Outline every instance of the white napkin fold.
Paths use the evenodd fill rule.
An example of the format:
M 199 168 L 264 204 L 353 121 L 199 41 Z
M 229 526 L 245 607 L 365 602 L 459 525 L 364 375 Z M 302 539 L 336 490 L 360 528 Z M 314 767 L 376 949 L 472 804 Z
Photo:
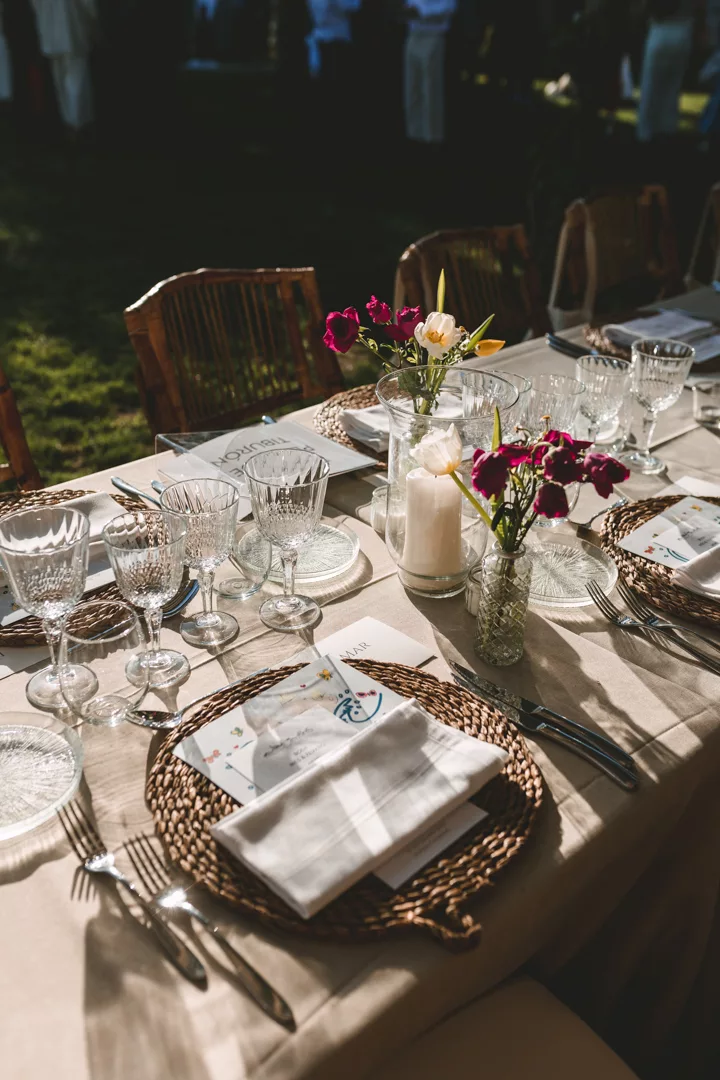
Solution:
M 102 532 L 106 524 L 114 518 L 126 512 L 124 508 L 110 496 L 104 493 L 80 496 L 62 503 L 62 508 L 73 509 L 86 515 L 89 519 L 90 524 L 89 541 L 89 556 L 91 561 L 99 556 L 105 556 L 105 547 L 102 538 Z
M 674 583 L 690 591 L 707 598 L 720 600 L 720 544 L 692 559 L 687 563 L 673 572 L 672 579 Z
M 389 444 L 389 417 L 384 407 L 380 404 L 361 409 L 345 409 L 340 412 L 340 422 L 347 434 L 352 438 L 370 447 L 378 453 L 387 451 Z M 461 405 L 456 395 L 440 391 L 438 402 L 432 416 L 450 419 L 457 418 L 461 409 Z
M 509 757 L 504 750 L 437 722 L 414 698 L 402 703 L 346 744 L 319 759 L 313 766 L 222 820 L 211 829 L 212 835 L 303 917 L 307 919 L 456 808 L 500 771 Z

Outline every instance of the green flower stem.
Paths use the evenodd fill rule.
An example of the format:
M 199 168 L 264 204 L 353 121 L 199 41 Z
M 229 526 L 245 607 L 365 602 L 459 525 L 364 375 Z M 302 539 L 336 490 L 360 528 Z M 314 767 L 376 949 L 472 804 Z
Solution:
M 478 501 L 472 494 L 454 470 L 448 475 L 450 475 L 463 494 L 478 512 L 481 518 L 488 528 L 492 531 L 491 526 L 492 523 L 490 518 Z

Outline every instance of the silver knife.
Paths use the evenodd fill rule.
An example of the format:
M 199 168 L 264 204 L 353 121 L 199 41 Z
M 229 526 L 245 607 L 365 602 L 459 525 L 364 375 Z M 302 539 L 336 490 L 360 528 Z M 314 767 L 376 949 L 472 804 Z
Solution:
M 449 664 L 453 671 L 462 676 L 480 692 L 495 699 L 503 705 L 508 705 L 534 716 L 546 719 L 575 737 L 589 741 L 601 751 L 613 758 L 626 768 L 635 771 L 636 767 L 632 757 L 613 741 L 601 734 L 542 705 L 536 703 L 482 678 L 473 671 L 451 660 Z
M 500 707 L 507 717 L 520 729 L 534 735 L 544 736 L 597 767 L 626 791 L 635 791 L 639 782 L 636 774 L 600 750 L 562 729 L 536 715 L 525 712 L 482 693 L 468 680 L 454 672 L 454 678 L 458 684 L 495 707 Z

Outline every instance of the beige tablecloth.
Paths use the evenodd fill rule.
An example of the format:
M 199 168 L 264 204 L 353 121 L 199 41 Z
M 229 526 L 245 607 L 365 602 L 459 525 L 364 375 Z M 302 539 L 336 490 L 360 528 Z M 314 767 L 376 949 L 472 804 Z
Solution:
M 422 935 L 362 946 L 334 945 L 269 933 L 203 896 L 201 901 L 227 928 L 233 940 L 290 1001 L 298 1021 L 297 1034 L 286 1034 L 225 979 L 212 959 L 209 989 L 204 994 L 183 981 L 149 944 L 111 890 L 87 891 L 56 821 L 0 847 L 0 1074 L 4 1080 L 167 1080 L 278 1080 L 367 1076 L 378 1060 L 524 964 L 547 979 L 646 1077 L 704 1077 L 717 1042 L 720 845 L 720 714 L 716 706 L 720 680 L 678 657 L 610 628 L 588 607 L 569 613 L 531 610 L 524 659 L 513 668 L 485 673 L 609 733 L 634 755 L 643 779 L 638 793 L 629 796 L 589 765 L 551 744 L 530 742 L 547 784 L 546 799 L 534 840 L 478 904 L 485 932 L 476 950 L 455 956 Z M 427 602 L 403 591 L 382 541 L 359 518 L 373 491 L 362 479 L 346 478 L 330 483 L 327 514 L 352 514 L 363 552 L 354 578 L 333 591 L 318 592 L 324 606 L 319 638 L 369 613 L 434 648 L 428 670 L 447 678 L 446 657 L 455 656 L 481 669 L 472 652 L 472 623 L 460 599 Z M 143 799 L 144 779 L 159 738 L 135 726 L 85 730 L 87 792 L 105 841 L 113 847 L 151 824 Z M 240 637 L 218 658 L 183 644 L 175 629 L 163 629 L 165 643 L 183 648 L 194 666 L 190 682 L 162 700 L 170 708 L 271 663 L 289 660 L 306 642 L 267 631 L 257 617 L 258 598 L 245 604 L 222 602 L 240 621 Z M 688 429 L 687 400 L 663 418 L 670 480 L 689 473 L 719 479 L 718 441 L 706 431 Z M 570 362 L 535 341 L 504 352 L 494 365 L 516 371 L 567 370 Z M 28 710 L 22 672 L 0 682 L 4 710 Z M 148 489 L 159 462 L 149 457 L 111 471 Z M 626 486 L 630 495 L 652 494 L 669 480 L 635 479 Z M 79 479 L 73 486 L 111 491 L 109 472 Z M 585 493 L 575 515 L 579 521 L 594 509 L 596 496 Z M 311 423 L 306 409 L 294 417 Z

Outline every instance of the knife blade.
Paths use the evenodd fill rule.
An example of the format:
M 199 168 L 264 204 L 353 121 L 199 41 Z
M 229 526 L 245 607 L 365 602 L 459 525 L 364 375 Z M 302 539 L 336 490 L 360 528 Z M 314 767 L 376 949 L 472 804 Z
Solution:
M 544 736 L 598 768 L 617 784 L 627 791 L 635 791 L 638 785 L 638 778 L 635 773 L 595 747 L 537 715 L 529 714 L 482 693 L 461 675 L 454 672 L 453 676 L 457 683 L 479 698 L 496 707 L 501 708 L 510 721 L 522 730 L 534 736 Z
M 450 667 L 469 681 L 479 691 L 497 700 L 503 705 L 508 705 L 532 715 L 544 718 L 574 736 L 590 742 L 602 752 L 615 759 L 624 767 L 634 772 L 636 768 L 633 758 L 617 744 L 605 736 L 545 706 L 534 702 L 482 678 L 473 671 L 453 661 L 449 661 Z

